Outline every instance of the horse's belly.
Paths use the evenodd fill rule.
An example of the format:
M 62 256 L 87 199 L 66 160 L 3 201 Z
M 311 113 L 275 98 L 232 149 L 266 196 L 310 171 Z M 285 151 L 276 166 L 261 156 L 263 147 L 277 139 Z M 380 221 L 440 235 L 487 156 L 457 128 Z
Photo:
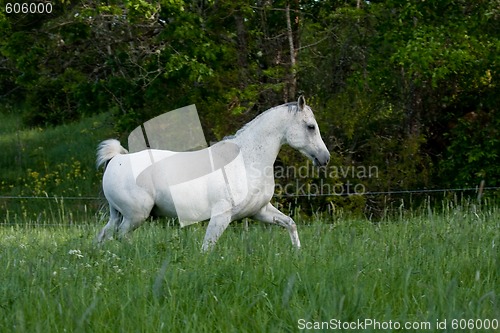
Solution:
M 235 176 L 230 171 L 219 169 L 205 176 L 197 178 L 181 184 L 170 186 L 170 191 L 175 207 L 176 213 L 182 226 L 209 219 L 211 218 L 212 211 L 214 206 L 222 201 L 226 201 L 229 205 L 228 206 L 234 207 L 241 199 L 242 190 L 235 180 Z
M 243 158 L 237 145 L 225 143 L 205 150 L 191 153 L 165 154 L 159 156 L 158 152 L 150 152 L 136 158 L 147 159 L 151 153 L 155 162 L 148 165 L 144 162 L 137 167 L 134 173 L 138 185 L 146 189 L 150 189 L 155 201 L 154 214 L 170 216 L 177 216 L 182 226 L 209 219 L 215 207 L 230 207 L 234 209 L 247 199 L 248 185 L 248 179 Z
M 198 222 L 210 219 L 211 215 L 211 206 L 209 201 L 206 187 L 202 186 L 197 186 L 191 182 L 188 184 L 177 185 L 170 187 L 175 214 L 178 218 L 181 226 L 189 225 Z
M 210 219 L 210 211 L 209 207 L 202 207 L 190 201 L 183 202 L 176 199 L 174 207 L 169 206 L 165 206 L 160 203 L 156 204 L 151 214 L 151 215 L 155 216 L 178 217 L 181 226 L 184 226 Z
M 206 175 L 187 181 L 177 184 L 171 185 L 161 190 L 157 190 L 157 198 L 156 203 L 159 208 L 169 215 L 173 214 L 178 217 L 181 226 L 189 225 L 198 222 L 210 219 L 214 206 L 223 201 L 233 208 L 239 205 L 247 196 L 246 177 L 241 177 L 238 172 L 230 167 L 220 169 L 216 170 Z

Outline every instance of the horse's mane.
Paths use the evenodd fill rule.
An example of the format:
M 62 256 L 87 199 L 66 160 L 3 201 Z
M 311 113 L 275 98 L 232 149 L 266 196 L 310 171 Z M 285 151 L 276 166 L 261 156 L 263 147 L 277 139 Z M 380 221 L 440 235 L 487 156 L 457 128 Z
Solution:
M 230 135 L 223 138 L 223 140 L 232 139 L 234 138 L 244 131 L 252 124 L 257 121 L 262 117 L 269 112 L 273 111 L 275 109 L 283 107 L 287 107 L 288 108 L 288 112 L 293 112 L 298 110 L 298 103 L 296 102 L 290 102 L 277 106 L 273 107 L 263 112 L 258 115 L 253 119 L 238 130 L 234 135 Z
M 287 106 L 289 112 L 296 111 L 298 110 L 298 102 L 288 102 L 288 103 L 281 105 L 283 106 Z

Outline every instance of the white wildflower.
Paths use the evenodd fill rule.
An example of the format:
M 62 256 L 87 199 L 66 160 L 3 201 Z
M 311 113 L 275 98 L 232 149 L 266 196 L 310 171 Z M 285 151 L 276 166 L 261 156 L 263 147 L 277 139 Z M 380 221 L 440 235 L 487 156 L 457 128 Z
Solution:
M 96 293 L 101 289 L 102 285 L 102 278 L 99 276 L 96 277 L 96 282 L 94 288 L 94 292 L 96 292 Z
M 70 255 L 72 255 L 79 258 L 82 258 L 83 256 L 80 250 L 76 249 L 77 250 L 71 250 L 67 253 Z
M 117 274 L 123 274 L 123 272 L 121 268 L 119 266 L 115 265 L 114 267 L 113 265 L 113 268 Z

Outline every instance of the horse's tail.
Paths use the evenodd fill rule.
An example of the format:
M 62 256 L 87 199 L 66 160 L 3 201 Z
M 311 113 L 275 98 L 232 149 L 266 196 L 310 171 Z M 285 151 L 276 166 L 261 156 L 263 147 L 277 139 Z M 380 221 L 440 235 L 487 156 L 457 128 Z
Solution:
M 102 165 L 106 166 L 109 161 L 115 156 L 119 154 L 126 154 L 129 152 L 123 147 L 122 147 L 119 141 L 115 139 L 109 139 L 100 143 L 97 150 L 97 157 L 96 164 L 98 169 Z

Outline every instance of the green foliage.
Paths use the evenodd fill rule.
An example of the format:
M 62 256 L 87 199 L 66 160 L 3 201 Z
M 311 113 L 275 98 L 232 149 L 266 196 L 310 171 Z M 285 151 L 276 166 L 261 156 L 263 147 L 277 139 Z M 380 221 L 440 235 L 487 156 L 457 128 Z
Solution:
M 79 112 L 79 103 L 86 103 L 88 108 L 88 103 L 92 103 L 92 99 L 87 99 L 85 95 L 81 96 L 81 90 L 85 88 L 85 78 L 83 74 L 68 68 L 64 73 L 56 78 L 50 78 L 42 75 L 32 86 L 31 90 L 27 97 L 27 103 L 28 107 L 24 114 L 24 119 L 26 123 L 31 124 L 56 125 L 61 124 L 78 119 L 80 117 Z M 81 101 L 78 97 L 84 97 Z
M 498 150 L 492 131 L 464 131 L 451 125 L 470 112 L 481 112 L 489 115 L 481 124 L 486 128 L 495 128 L 498 109 L 496 82 L 492 73 L 498 73 L 498 48 L 499 14 L 493 1 L 471 3 L 462 1 L 419 2 L 382 1 L 356 7 L 333 5 L 336 10 L 324 10 L 305 28 L 303 44 L 314 46 L 302 52 L 308 59 L 303 61 L 306 71 L 301 74 L 304 84 L 312 90 L 311 94 L 319 93 L 318 114 L 325 113 L 327 133 L 334 133 L 336 150 L 344 164 L 378 165 L 381 171 L 379 178 L 367 185 L 370 190 L 391 190 L 430 187 L 471 185 L 471 175 L 481 173 L 481 166 L 464 155 L 486 156 L 487 165 L 498 165 Z M 498 179 L 492 176 L 489 185 L 498 185 Z M 489 175 L 494 174 L 496 170 L 487 167 Z M 322 20 L 322 25 L 315 23 Z
M 500 183 L 500 169 L 498 148 L 500 145 L 500 118 L 498 112 L 494 112 L 488 113 L 479 111 L 478 113 L 473 112 L 463 117 L 450 132 L 450 144 L 447 149 L 446 155 L 442 162 L 442 177 L 452 184 L 456 182 L 464 186 L 472 187 L 477 185 L 484 179 L 487 185 Z
M 490 186 L 498 186 L 497 168 L 499 155 L 495 129 L 498 123 L 498 89 L 500 42 L 500 14 L 496 0 L 470 2 L 463 0 L 421 1 L 278 1 L 271 2 L 162 0 L 150 2 L 141 0 L 97 2 L 86 0 L 78 3 L 56 2 L 52 15 L 13 15 L 0 11 L 0 96 L 2 105 L 16 107 L 22 111 L 25 125 L 35 127 L 64 124 L 100 113 L 112 113 L 115 130 L 123 136 L 140 124 L 164 112 L 193 103 L 197 105 L 208 142 L 218 140 L 232 133 L 269 107 L 294 100 L 303 92 L 316 112 L 323 135 L 336 166 L 377 166 L 380 171 L 377 179 L 364 179 L 363 184 L 369 192 L 450 186 L 470 186 L 485 176 Z M 300 165 L 304 158 L 288 153 L 282 160 L 291 165 Z M 323 207 L 341 203 L 340 198 L 328 198 L 318 204 Z M 473 124 L 463 119 L 473 112 L 482 120 Z M 331 184 L 346 183 L 352 179 L 323 179 Z M 287 25 L 286 7 L 290 14 L 290 31 Z M 346 199 L 346 207 L 353 204 Z

